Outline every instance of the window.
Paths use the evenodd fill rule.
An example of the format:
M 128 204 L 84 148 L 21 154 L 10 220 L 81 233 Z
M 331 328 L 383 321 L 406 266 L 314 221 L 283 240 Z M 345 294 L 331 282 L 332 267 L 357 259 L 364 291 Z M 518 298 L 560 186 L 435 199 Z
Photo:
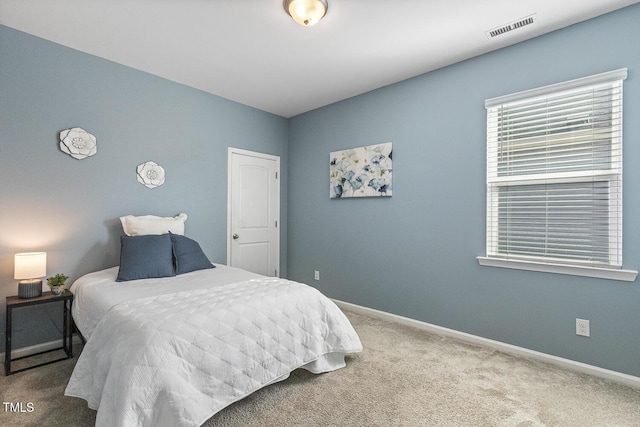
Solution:
M 480 264 L 585 275 L 601 274 L 600 270 L 622 269 L 622 84 L 627 75 L 626 68 L 546 87 L 487 100 L 487 228 L 486 243 L 487 257 L 478 257 Z

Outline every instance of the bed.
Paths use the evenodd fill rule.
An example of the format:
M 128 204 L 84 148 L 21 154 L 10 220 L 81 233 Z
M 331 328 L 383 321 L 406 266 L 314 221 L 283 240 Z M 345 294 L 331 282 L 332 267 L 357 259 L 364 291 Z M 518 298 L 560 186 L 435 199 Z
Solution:
M 303 368 L 314 373 L 328 372 L 344 367 L 346 354 L 360 352 L 362 347 L 359 337 L 348 320 L 336 305 L 317 290 L 307 285 L 279 278 L 266 277 L 235 268 L 209 262 L 205 268 L 180 272 L 175 245 L 172 247 L 174 275 L 121 280 L 123 257 L 119 266 L 87 274 L 75 281 L 70 289 L 74 295 L 73 317 L 77 327 L 86 341 L 64 394 L 85 399 L 89 407 L 97 411 L 96 426 L 199 426 L 220 410 L 265 386 L 286 379 L 294 369 Z

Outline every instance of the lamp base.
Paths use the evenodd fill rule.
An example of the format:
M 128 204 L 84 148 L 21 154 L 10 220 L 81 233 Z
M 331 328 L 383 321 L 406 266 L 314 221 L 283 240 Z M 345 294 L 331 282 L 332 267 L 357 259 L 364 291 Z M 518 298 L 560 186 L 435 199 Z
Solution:
M 42 280 L 38 279 L 34 279 L 32 280 L 26 280 L 18 282 L 18 297 L 23 299 L 39 297 L 42 293 Z

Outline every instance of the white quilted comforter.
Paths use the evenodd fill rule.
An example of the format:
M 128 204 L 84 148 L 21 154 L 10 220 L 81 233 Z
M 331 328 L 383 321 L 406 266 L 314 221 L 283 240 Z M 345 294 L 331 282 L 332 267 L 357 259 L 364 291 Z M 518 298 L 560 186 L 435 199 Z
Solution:
M 64 394 L 87 400 L 89 407 L 97 410 L 96 426 L 199 426 L 214 414 L 234 402 L 271 383 L 285 379 L 296 368 L 302 367 L 316 373 L 331 371 L 344 366 L 344 354 L 362 351 L 360 339 L 348 320 L 335 304 L 312 287 L 283 279 L 265 277 L 205 289 L 192 289 L 121 302 L 111 307 L 96 325 L 80 356 Z

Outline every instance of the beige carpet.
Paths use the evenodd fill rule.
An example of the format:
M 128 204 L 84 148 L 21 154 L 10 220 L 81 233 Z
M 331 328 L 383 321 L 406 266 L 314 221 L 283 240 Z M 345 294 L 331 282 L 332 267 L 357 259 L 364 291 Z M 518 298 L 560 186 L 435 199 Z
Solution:
M 611 382 L 510 355 L 354 313 L 346 312 L 366 347 L 363 353 L 349 357 L 346 368 L 328 374 L 316 375 L 300 370 L 293 373 L 289 379 L 261 390 L 222 411 L 205 423 L 206 427 L 225 426 L 518 426 L 640 426 L 640 391 Z M 3 402 L 33 402 L 34 412 L 10 413 L 0 406 L 0 426 L 91 426 L 95 419 L 95 413 L 87 408 L 84 400 L 66 397 L 62 394 L 74 364 L 74 359 L 6 377 L 0 377 L 0 397 Z

